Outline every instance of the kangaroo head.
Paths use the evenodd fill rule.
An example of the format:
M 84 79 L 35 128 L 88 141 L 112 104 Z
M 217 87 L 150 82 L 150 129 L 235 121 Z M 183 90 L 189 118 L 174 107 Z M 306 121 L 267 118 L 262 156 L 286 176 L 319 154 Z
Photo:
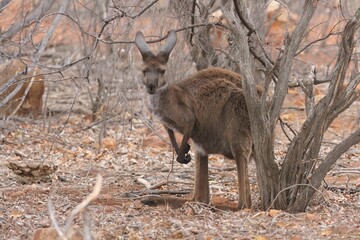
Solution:
M 167 61 L 168 63 L 169 56 L 174 47 L 176 43 L 176 31 L 170 31 L 166 42 L 164 46 L 162 47 L 156 56 L 150 49 L 144 38 L 143 32 L 137 32 L 135 39 L 135 44 L 142 56 L 144 62 L 143 71 L 144 76 L 143 77 L 143 82 L 146 87 L 148 93 L 152 94 L 156 93 L 157 89 L 162 88 L 160 87 L 166 86 L 167 82 L 164 77 Z

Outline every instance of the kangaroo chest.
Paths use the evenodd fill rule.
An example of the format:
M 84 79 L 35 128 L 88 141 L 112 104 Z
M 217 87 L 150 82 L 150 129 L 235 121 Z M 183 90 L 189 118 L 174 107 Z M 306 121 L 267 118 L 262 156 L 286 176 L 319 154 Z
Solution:
M 164 93 L 160 92 L 159 93 L 153 94 L 149 96 L 148 103 L 148 108 L 151 112 L 153 114 L 167 127 L 173 129 L 182 133 L 182 129 L 181 125 L 176 117 L 173 113 L 174 109 L 175 109 L 173 105 L 172 107 L 171 104 L 165 97 L 167 96 Z

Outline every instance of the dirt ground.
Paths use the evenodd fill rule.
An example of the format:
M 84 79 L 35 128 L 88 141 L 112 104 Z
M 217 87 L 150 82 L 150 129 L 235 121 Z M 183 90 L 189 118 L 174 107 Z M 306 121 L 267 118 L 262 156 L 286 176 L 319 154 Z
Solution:
M 53 205 L 52 211 L 58 224 L 63 228 L 72 210 L 92 191 L 98 173 L 104 178 L 99 197 L 86 208 L 90 216 L 92 233 L 99 239 L 291 239 L 360 239 L 360 147 L 357 145 L 344 154 L 327 176 L 324 185 L 318 192 L 305 213 L 293 214 L 276 210 L 260 211 L 254 162 L 251 162 L 251 181 L 253 208 L 235 212 L 222 210 L 190 201 L 180 208 L 173 208 L 169 206 L 149 206 L 141 204 L 141 199 L 146 195 L 171 194 L 186 197 L 190 196 L 193 184 L 193 162 L 187 165 L 181 165 L 174 161 L 174 154 L 169 146 L 148 130 L 143 119 L 127 114 L 129 120 L 125 122 L 115 118 L 106 125 L 106 136 L 99 147 L 99 133 L 104 126 L 88 121 L 86 114 L 59 114 L 51 118 L 34 120 L 20 118 L 0 123 L 1 130 L 0 139 L 0 239 L 31 239 L 35 229 L 51 227 L 48 205 L 49 200 Z M 212 156 L 210 163 L 210 181 L 213 203 L 224 205 L 235 203 L 237 198 L 236 183 L 236 174 L 233 162 L 220 156 Z M 340 120 L 334 123 L 326 137 L 322 152 L 322 156 L 341 140 L 351 127 L 355 128 L 354 121 L 359 111 L 360 103 L 356 102 L 351 108 L 342 115 Z M 7 167 L 8 162 L 42 163 L 57 166 L 57 170 L 47 178 L 21 178 Z M 295 127 L 301 122 L 303 111 L 292 107 L 284 109 L 283 117 Z M 279 159 L 285 154 L 287 141 L 280 129 L 276 143 L 276 154 Z M 73 223 L 80 229 L 84 226 L 82 215 L 77 215 Z M 296 106 L 297 93 L 293 91 L 293 97 L 287 102 L 288 106 Z M 162 126 L 156 124 L 159 133 Z M 92 130 L 85 130 L 88 126 L 92 126 Z

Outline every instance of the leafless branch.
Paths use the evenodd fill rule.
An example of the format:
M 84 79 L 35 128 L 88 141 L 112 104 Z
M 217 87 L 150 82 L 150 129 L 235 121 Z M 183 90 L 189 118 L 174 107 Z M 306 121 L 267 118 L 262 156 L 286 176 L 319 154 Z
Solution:
M 59 18 L 61 17 L 60 15 L 56 15 L 56 16 L 52 22 L 52 23 L 46 34 L 42 40 L 39 48 L 37 52 L 34 57 L 35 59 L 39 59 L 41 55 L 48 43 L 48 42 L 52 36 L 57 26 L 61 19 Z M 69 0 L 64 0 L 60 7 L 59 12 L 59 13 L 63 13 L 66 11 Z
M 247 34 L 247 36 L 250 36 L 254 31 L 255 33 L 255 29 L 252 25 L 247 19 L 248 18 L 245 18 L 243 13 L 240 8 L 238 4 L 238 1 L 236 0 L 233 1 L 235 8 L 236 12 L 239 18 L 244 25 L 249 31 Z
M 285 126 L 291 131 L 294 136 L 296 136 L 298 133 L 294 130 L 292 128 L 289 124 L 285 122 L 279 117 L 280 125 L 282 129 L 283 132 L 289 141 L 292 142 L 293 140 L 294 139 L 290 137 L 284 127 Z
M 337 61 L 330 75 L 331 82 L 328 93 L 317 104 L 314 109 L 314 113 L 308 116 L 300 131 L 288 152 L 282 168 L 284 176 L 288 176 L 288 180 L 292 177 L 295 183 L 295 176 L 303 175 L 303 179 L 306 179 L 305 172 L 309 172 L 313 166 L 314 160 L 318 158 L 319 153 L 324 134 L 334 119 L 354 102 L 356 98 L 346 98 L 343 89 L 343 85 L 354 47 L 355 40 L 354 39 L 355 32 L 360 24 L 360 9 L 357 10 L 356 17 L 349 21 L 345 27 L 343 34 Z M 330 168 L 341 155 L 353 145 L 359 142 L 360 134 L 360 129 L 352 134 L 330 152 L 326 158 L 315 171 L 310 180 L 311 185 L 318 189 L 321 182 Z M 311 188 L 297 188 L 296 192 L 292 192 L 297 196 L 288 208 L 300 211 L 304 211 L 314 192 Z M 349 94 L 355 94 L 355 83 L 349 89 Z M 349 84 L 357 80 L 355 76 Z
M 353 133 L 343 141 L 336 146 L 332 151 L 328 153 L 324 161 L 323 160 L 317 169 L 317 174 L 311 179 L 311 183 L 316 187 L 319 187 L 321 182 L 324 178 L 327 173 L 334 164 L 341 156 L 343 154 L 349 149 L 356 144 L 360 143 L 360 129 L 359 129 Z
M 274 63 L 270 57 L 269 57 L 264 48 L 262 43 L 259 38 L 255 28 L 253 26 L 250 21 L 248 21 L 246 17 L 245 19 L 244 13 L 240 10 L 245 8 L 245 6 L 243 6 L 244 2 L 240 0 L 241 5 L 240 7 L 237 0 L 234 0 L 234 6 L 238 17 L 247 29 L 249 30 L 247 34 L 248 38 L 249 49 L 251 53 L 262 65 L 268 69 L 272 69 L 274 67 Z M 273 70 L 273 74 L 277 77 L 277 72 Z M 228 15 L 227 18 L 230 18 L 230 15 Z M 228 19 L 228 23 L 229 21 L 231 19 Z M 226 10 L 225 13 L 226 15 Z
M 12 0 L 4 0 L 0 2 L 0 13 L 10 4 Z
M 297 51 L 295 55 L 297 56 L 298 55 L 308 48 L 314 44 L 318 42 L 324 41 L 325 40 L 331 36 L 337 35 L 341 35 L 343 33 L 341 32 L 329 32 L 326 36 L 319 38 L 307 44 L 302 48 L 298 51 Z
M 59 237 L 62 239 L 66 238 L 66 235 L 60 227 L 57 222 L 55 215 L 54 207 L 52 203 L 51 199 L 49 199 L 48 204 L 48 210 L 50 218 L 50 220 Z
M 275 197 L 271 204 L 269 206 L 266 211 L 269 211 L 274 205 L 277 199 L 278 198 L 279 198 L 282 193 L 289 190 L 293 188 L 297 188 L 301 186 L 304 187 L 308 187 L 314 190 L 314 191 L 318 191 L 322 196 L 322 193 L 315 187 L 309 184 L 294 184 L 294 185 L 287 187 L 278 192 L 278 193 Z
M 148 4 L 140 10 L 137 14 L 131 15 L 128 14 L 124 11 L 120 9 L 119 9 L 115 6 L 114 8 L 121 13 L 122 16 L 127 17 L 133 19 L 135 19 L 143 14 L 156 3 L 160 0 L 154 0 Z M 112 21 L 112 18 L 114 17 L 112 17 L 109 19 L 108 20 Z
M 0 42 L 11 39 L 11 38 L 25 27 L 27 27 L 39 19 L 52 7 L 55 2 L 55 0 L 48 0 L 46 1 L 42 1 L 38 2 L 43 5 L 41 6 L 35 7 L 33 11 L 29 13 L 24 21 L 25 22 L 19 22 L 15 23 L 6 31 L 0 36 Z
M 304 5 L 304 9 L 298 24 L 295 29 L 290 40 L 289 44 L 285 46 L 284 54 L 281 58 L 281 71 L 279 75 L 278 81 L 275 88 L 274 95 L 277 97 L 272 98 L 270 106 L 271 111 L 270 116 L 270 121 L 273 126 L 277 122 L 278 117 L 281 110 L 282 104 L 286 95 L 289 82 L 289 78 L 292 64 L 292 60 L 295 55 L 303 35 L 310 21 L 319 2 L 318 0 L 307 0 Z
M 37 53 L 33 58 L 34 65 L 32 65 L 26 70 L 30 72 L 31 72 L 37 64 L 54 31 L 60 19 L 59 20 L 58 15 L 53 21 L 50 29 L 47 33 L 45 37 L 43 38 Z M 6 96 L 1 102 L 0 107 L 6 104 L 19 92 L 22 87 L 24 83 L 25 82 L 20 82 L 13 91 Z M 15 73 L 13 77 L 0 87 L 0 94 L 1 94 L 11 85 L 15 82 L 17 77 L 21 74 L 23 73 Z M 65 0 L 61 6 L 60 8 L 60 12 L 64 12 L 68 3 L 69 0 Z M 30 90 L 31 85 L 26 88 L 26 93 Z M 0 37 L 4 39 L 4 35 Z M 23 98 L 27 95 L 25 94 L 23 97 Z M 35 16 L 39 17 L 38 15 Z M 50 5 L 49 8 L 51 7 Z M 34 77 L 33 75 L 32 78 Z

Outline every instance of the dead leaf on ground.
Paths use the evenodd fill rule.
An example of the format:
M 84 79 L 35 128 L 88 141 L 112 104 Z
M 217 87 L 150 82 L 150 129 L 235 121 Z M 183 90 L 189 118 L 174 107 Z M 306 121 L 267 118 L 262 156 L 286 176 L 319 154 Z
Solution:
M 306 219 L 312 221 L 316 221 L 321 219 L 321 216 L 317 215 L 318 214 L 306 213 L 305 218 Z
M 102 147 L 110 150 L 115 149 L 117 145 L 116 143 L 116 139 L 108 137 L 109 138 L 106 138 L 102 139 L 101 145 Z
M 10 212 L 10 217 L 14 219 L 16 219 L 23 216 L 24 212 L 19 210 L 14 210 Z
M 268 211 L 268 215 L 272 217 L 274 217 L 283 212 L 281 210 L 271 209 Z
M 259 235 L 255 237 L 254 240 L 267 240 L 267 238 L 261 235 Z
M 330 236 L 333 232 L 334 231 L 330 228 L 327 228 L 329 229 L 323 230 L 321 231 L 320 235 L 323 236 Z
M 298 228 L 298 224 L 297 224 L 293 222 L 289 222 L 279 221 L 280 222 L 276 222 L 276 224 L 277 226 L 289 229 L 294 229 Z

